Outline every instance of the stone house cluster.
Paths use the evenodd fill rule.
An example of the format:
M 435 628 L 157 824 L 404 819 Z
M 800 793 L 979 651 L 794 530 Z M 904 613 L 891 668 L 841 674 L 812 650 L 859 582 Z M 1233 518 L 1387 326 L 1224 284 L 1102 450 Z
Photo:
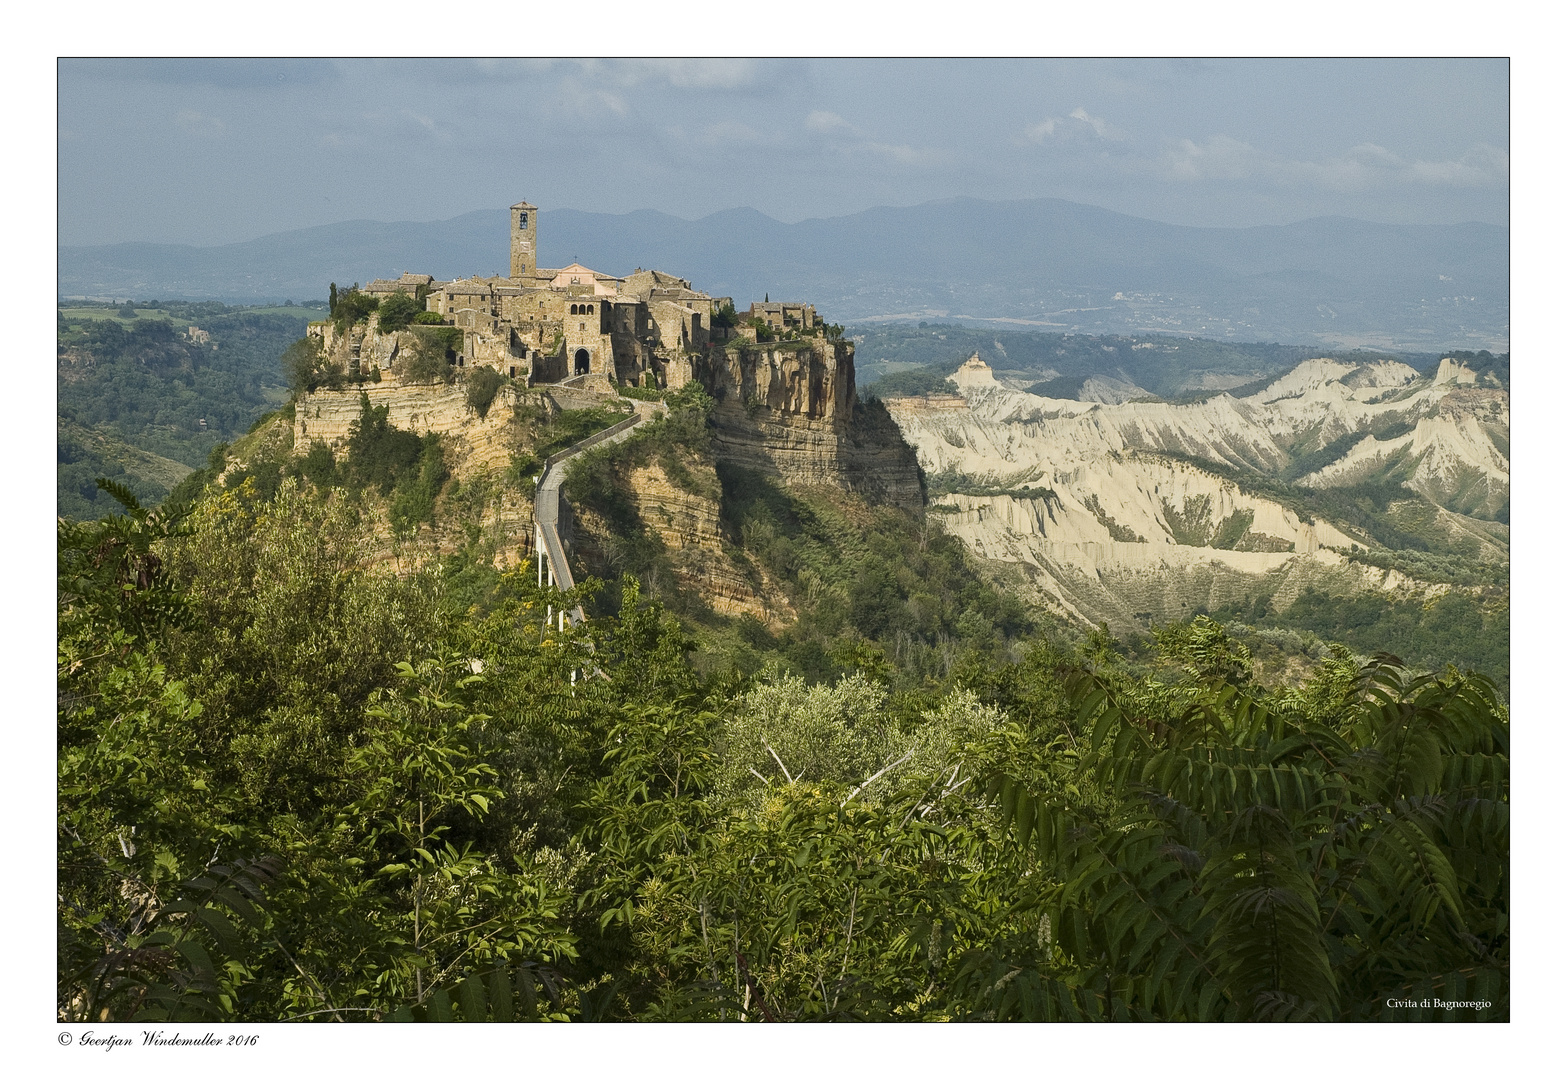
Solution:
M 566 383 L 607 390 L 614 383 L 644 383 L 650 375 L 658 386 L 675 390 L 691 379 L 691 356 L 732 337 L 755 337 L 755 329 L 713 327 L 714 312 L 733 301 L 693 289 L 691 281 L 655 270 L 638 269 L 621 278 L 577 264 L 557 269 L 537 267 L 537 207 L 524 201 L 510 207 L 511 263 L 509 275 L 438 281 L 429 275 L 405 273 L 400 278 L 372 280 L 364 291 L 382 298 L 399 291 L 424 298 L 426 310 L 440 314 L 445 324 L 463 330 L 462 366 L 489 366 L 534 385 Z M 813 306 L 805 304 L 757 303 L 740 320 L 759 319 L 772 329 L 812 331 L 819 326 Z

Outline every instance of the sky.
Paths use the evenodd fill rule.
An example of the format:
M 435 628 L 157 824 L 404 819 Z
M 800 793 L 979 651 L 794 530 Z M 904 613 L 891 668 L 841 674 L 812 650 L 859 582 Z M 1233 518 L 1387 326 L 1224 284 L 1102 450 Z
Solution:
M 344 220 L 437 220 L 526 200 L 542 207 L 619 213 L 650 208 L 689 219 L 744 205 L 786 222 L 959 196 L 992 199 L 1060 198 L 1177 224 L 1211 226 L 1278 224 L 1331 214 L 1389 223 L 1507 222 L 1509 209 L 1509 66 L 1507 60 L 654 60 L 584 61 L 358 60 L 66 60 L 58 62 L 59 242 L 68 246 L 139 241 L 211 245 Z

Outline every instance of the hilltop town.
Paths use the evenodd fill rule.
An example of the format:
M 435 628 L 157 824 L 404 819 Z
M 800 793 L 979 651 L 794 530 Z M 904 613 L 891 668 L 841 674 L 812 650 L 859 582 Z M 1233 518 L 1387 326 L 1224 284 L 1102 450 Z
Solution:
M 379 301 L 402 292 L 421 303 L 445 325 L 462 330 L 462 347 L 448 359 L 457 367 L 488 366 L 532 386 L 560 384 L 607 392 L 617 385 L 641 385 L 676 390 L 692 379 L 692 356 L 730 340 L 766 341 L 775 338 L 826 337 L 833 329 L 821 323 L 812 304 L 762 301 L 737 314 L 731 297 L 715 297 L 694 288 L 691 281 L 664 272 L 639 268 L 621 278 L 575 263 L 556 270 L 537 266 L 538 208 L 521 201 L 510 208 L 511 260 L 510 275 L 438 281 L 428 274 L 404 273 L 398 278 L 372 280 L 362 291 Z M 372 323 L 340 342 L 333 339 L 329 323 L 313 328 L 330 351 L 343 349 L 348 365 L 366 375 L 380 358 L 365 349 L 364 337 L 378 328 Z
M 702 401 L 702 450 L 668 466 L 660 459 L 617 480 L 643 529 L 611 524 L 587 505 L 562 505 L 558 535 L 566 551 L 551 556 L 551 578 L 566 578 L 565 553 L 606 574 L 604 551 L 643 530 L 669 555 L 672 575 L 718 612 L 769 618 L 759 570 L 744 571 L 725 553 L 715 468 L 722 465 L 775 479 L 792 488 L 826 488 L 918 512 L 925 498 L 915 455 L 879 402 L 861 402 L 855 388 L 854 345 L 808 303 L 762 300 L 737 313 L 732 297 L 710 295 L 671 273 L 639 268 L 620 278 L 577 263 L 556 269 L 537 266 L 538 208 L 520 202 L 511 208 L 511 274 L 448 280 L 411 272 L 333 294 L 333 317 L 308 326 L 315 376 L 295 382 L 298 392 L 284 431 L 274 432 L 279 452 L 299 461 L 312 454 L 346 463 L 368 415 L 394 429 L 440 440 L 443 468 L 465 492 L 491 491 L 475 523 L 494 543 L 494 564 L 500 568 L 538 554 L 541 533 L 535 486 L 564 447 L 554 442 L 559 424 L 586 423 L 581 433 L 668 414 L 670 401 Z M 432 517 L 420 541 L 432 555 L 448 555 L 471 542 L 460 526 Z M 375 558 L 396 559 L 389 545 Z

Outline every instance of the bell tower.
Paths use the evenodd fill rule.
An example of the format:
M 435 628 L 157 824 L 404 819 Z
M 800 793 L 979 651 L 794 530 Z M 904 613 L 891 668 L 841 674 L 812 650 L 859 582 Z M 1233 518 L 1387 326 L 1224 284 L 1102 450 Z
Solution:
M 520 202 L 510 208 L 511 255 L 510 274 L 511 279 L 531 278 L 537 269 L 537 208 L 526 202 Z

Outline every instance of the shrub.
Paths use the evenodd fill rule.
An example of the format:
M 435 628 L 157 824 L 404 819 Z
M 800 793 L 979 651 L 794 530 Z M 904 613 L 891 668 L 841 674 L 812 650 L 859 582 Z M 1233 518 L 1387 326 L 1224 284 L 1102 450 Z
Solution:
M 409 535 L 422 522 L 433 522 L 436 499 L 448 474 L 439 435 L 431 433 L 422 438 L 416 468 L 408 468 L 398 479 L 390 513 L 394 533 L 400 537 Z
M 456 349 L 461 347 L 461 331 L 454 328 L 436 329 L 416 326 L 412 331 L 413 343 L 408 349 L 400 350 L 393 370 L 404 382 L 419 383 L 453 382 L 456 374 L 453 366 L 448 361 L 448 354 L 455 352 L 451 337 L 456 336 Z
M 406 293 L 398 292 L 392 294 L 380 302 L 378 309 L 380 331 L 388 333 L 406 328 L 418 315 L 423 314 L 422 307 L 413 297 Z
M 311 392 L 323 386 L 333 389 L 340 388 L 344 381 L 344 373 L 341 365 L 326 355 L 320 337 L 307 336 L 299 339 L 286 348 L 281 358 L 281 364 L 289 386 L 297 393 Z
M 372 296 L 359 290 L 357 283 L 347 291 L 337 292 L 332 314 L 339 333 L 345 333 L 349 327 L 366 319 L 369 314 L 378 310 L 379 302 Z
M 361 393 L 361 416 L 352 424 L 345 471 L 359 483 L 377 488 L 382 494 L 388 494 L 399 478 L 419 461 L 423 445 L 418 435 L 390 426 L 387 406 L 372 407 L 366 394 Z
M 324 442 L 317 440 L 312 442 L 310 450 L 297 466 L 298 472 L 319 487 L 325 488 L 335 485 L 338 480 L 338 472 L 333 454 L 329 446 Z
M 444 325 L 444 317 L 438 312 L 425 310 L 421 311 L 414 315 L 410 321 L 415 325 Z
M 474 409 L 482 419 L 486 416 L 500 388 L 507 380 L 497 369 L 485 366 L 481 366 L 470 370 L 465 380 L 465 395 L 468 405 Z

